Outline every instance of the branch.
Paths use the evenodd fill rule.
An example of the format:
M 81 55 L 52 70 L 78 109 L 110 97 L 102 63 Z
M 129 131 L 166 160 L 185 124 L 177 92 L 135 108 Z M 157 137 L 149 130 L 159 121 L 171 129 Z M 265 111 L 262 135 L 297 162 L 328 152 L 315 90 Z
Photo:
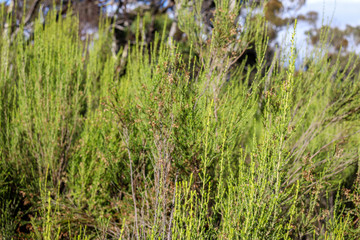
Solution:
M 25 17 L 23 25 L 26 26 L 27 26 L 34 15 L 37 8 L 41 1 L 42 0 L 35 0 L 30 8 L 30 9 L 26 17 Z M 18 25 L 15 30 L 11 35 L 11 40 L 12 42 L 20 29 L 20 25 Z
M 133 202 L 134 206 L 135 213 L 135 217 L 136 235 L 136 239 L 139 240 L 139 229 L 138 224 L 137 209 L 136 202 L 135 189 L 133 176 L 133 172 L 132 159 L 130 150 L 129 141 L 128 129 L 126 128 L 125 128 L 123 133 L 124 137 L 124 141 L 125 141 L 129 159 L 130 165 L 130 170 L 131 186 Z
M 35 12 L 35 11 L 40 3 L 42 1 L 40 0 L 35 0 L 31 7 L 30 8 L 29 12 L 24 21 L 24 25 L 27 25 L 31 19 Z

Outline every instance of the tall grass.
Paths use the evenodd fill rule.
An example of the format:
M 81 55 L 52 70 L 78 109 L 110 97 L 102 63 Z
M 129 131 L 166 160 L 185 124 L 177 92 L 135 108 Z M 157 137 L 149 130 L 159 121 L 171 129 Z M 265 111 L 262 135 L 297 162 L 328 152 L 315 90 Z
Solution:
M 357 176 L 359 157 L 359 73 L 355 72 L 358 61 L 354 54 L 345 65 L 340 62 L 341 52 L 335 65 L 328 62 L 325 41 L 303 62 L 308 66 L 306 71 L 295 67 L 296 52 L 295 29 L 292 35 L 291 48 L 287 59 L 276 55 L 271 62 L 266 62 L 268 41 L 265 20 L 253 5 L 234 4 L 227 0 L 217 0 L 212 31 L 207 31 L 201 21 L 201 0 L 192 5 L 179 1 L 178 25 L 190 40 L 187 53 L 169 38 L 166 25 L 151 44 L 144 42 L 145 25 L 140 17 L 133 27 L 137 29 L 136 41 L 129 49 L 126 67 L 121 59 L 122 51 L 114 55 L 111 51 L 112 31 L 108 21 L 102 21 L 95 37 L 83 42 L 78 37 L 78 20 L 70 14 L 64 18 L 56 18 L 56 12 L 50 12 L 43 23 L 37 19 L 33 36 L 18 34 L 13 41 L 5 23 L 1 25 L 0 56 L 0 158 L 0 237 L 7 239 L 25 237 L 35 239 L 358 239 L 359 199 L 359 180 Z M 256 64 L 252 67 L 237 62 L 245 50 L 252 47 L 256 50 Z M 235 13 L 246 7 L 249 13 L 245 25 L 240 27 L 235 24 Z M 6 17 L 5 10 L 1 10 L 1 18 Z M 323 39 L 329 39 L 325 28 Z M 8 15 L 6 24 L 12 19 Z

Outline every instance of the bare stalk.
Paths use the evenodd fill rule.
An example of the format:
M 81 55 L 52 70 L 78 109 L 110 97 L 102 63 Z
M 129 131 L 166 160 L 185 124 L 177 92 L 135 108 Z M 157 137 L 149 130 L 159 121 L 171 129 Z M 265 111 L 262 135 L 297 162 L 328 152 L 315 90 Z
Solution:
M 131 152 L 129 148 L 129 140 L 128 129 L 126 128 L 124 128 L 123 135 L 124 135 L 124 139 L 126 146 L 128 154 L 130 167 L 130 171 L 131 187 L 133 201 L 135 214 L 135 221 L 136 235 L 136 239 L 139 239 L 139 233 L 138 220 L 137 211 L 136 200 L 134 184 L 133 172 L 132 161 Z

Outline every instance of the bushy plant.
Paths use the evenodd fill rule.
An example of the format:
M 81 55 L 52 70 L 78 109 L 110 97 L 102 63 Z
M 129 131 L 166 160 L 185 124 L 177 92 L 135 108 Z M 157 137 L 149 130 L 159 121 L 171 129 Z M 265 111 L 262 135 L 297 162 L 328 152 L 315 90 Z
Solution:
M 69 14 L 64 19 L 51 10 L 42 23 L 40 17 L 35 23 L 33 36 L 18 34 L 14 40 L 6 29 L 11 23 L 11 14 L 1 27 L 0 54 L 0 237 L 7 239 L 22 237 L 41 239 L 343 239 L 356 239 L 360 236 L 357 229 L 359 216 L 359 181 L 356 175 L 359 159 L 359 74 L 356 70 L 358 61 L 354 54 L 343 64 L 340 52 L 335 64 L 328 60 L 326 46 L 329 32 L 324 28 L 321 47 L 313 51 L 300 67 L 296 67 L 295 21 L 290 50 L 279 49 L 270 63 L 266 61 L 268 41 L 267 23 L 259 7 L 242 1 L 216 0 L 210 30 L 201 14 L 202 0 L 177 2 L 179 27 L 188 38 L 189 44 L 177 43 L 169 37 L 168 17 L 164 17 L 163 32 L 155 33 L 155 40 L 149 43 L 145 37 L 148 15 L 138 18 L 136 26 L 137 37 L 128 49 L 113 53 L 110 22 L 103 20 L 96 35 L 84 42 L 79 39 L 77 18 Z M 257 53 L 254 66 L 246 64 L 244 53 L 250 49 Z M 242 26 L 234 13 L 247 10 L 247 16 Z M 1 18 L 6 15 L 3 7 Z

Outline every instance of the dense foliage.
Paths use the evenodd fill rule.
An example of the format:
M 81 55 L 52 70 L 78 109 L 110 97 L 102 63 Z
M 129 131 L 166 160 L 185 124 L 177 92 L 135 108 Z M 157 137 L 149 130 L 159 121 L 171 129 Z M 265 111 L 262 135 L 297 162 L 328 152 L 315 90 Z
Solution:
M 296 52 L 293 31 L 290 51 L 280 48 L 268 62 L 269 32 L 265 14 L 258 8 L 260 3 L 248 4 L 243 1 L 216 0 L 210 26 L 203 23 L 201 0 L 192 2 L 178 1 L 177 24 L 188 40 L 176 42 L 170 34 L 171 19 L 164 17 L 158 24 L 164 30 L 154 33 L 154 40 L 148 41 L 145 35 L 150 15 L 139 16 L 131 25 L 135 35 L 130 45 L 115 52 L 112 45 L 114 28 L 111 22 L 104 20 L 100 24 L 98 33 L 91 39 L 81 41 L 78 18 L 68 13 L 64 19 L 55 10 L 34 20 L 34 34 L 13 34 L 9 29 L 14 18 L 2 5 L 0 16 L 4 21 L 0 28 L 0 238 L 8 239 L 359 239 L 360 195 L 360 177 L 358 173 L 360 133 L 360 111 L 358 59 L 354 53 L 345 59 L 341 52 L 329 61 L 329 29 L 324 27 L 319 34 L 320 43 L 299 66 L 295 66 Z M 256 53 L 251 64 L 244 55 L 249 49 Z M 239 24 L 237 12 L 246 10 L 247 16 Z M 24 22 L 18 25 L 19 33 L 24 33 Z

